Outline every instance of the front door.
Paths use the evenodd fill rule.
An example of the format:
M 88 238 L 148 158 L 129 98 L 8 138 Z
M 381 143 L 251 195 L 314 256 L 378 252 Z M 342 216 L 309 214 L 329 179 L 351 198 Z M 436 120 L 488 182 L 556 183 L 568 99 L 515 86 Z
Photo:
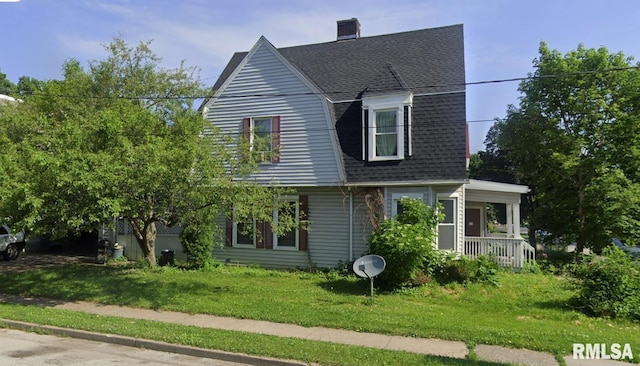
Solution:
M 481 208 L 465 208 L 465 236 L 477 237 L 481 236 Z

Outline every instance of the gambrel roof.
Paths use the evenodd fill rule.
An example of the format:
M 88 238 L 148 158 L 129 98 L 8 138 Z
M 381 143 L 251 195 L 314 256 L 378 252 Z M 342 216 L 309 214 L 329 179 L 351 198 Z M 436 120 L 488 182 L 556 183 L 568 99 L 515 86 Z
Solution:
M 336 130 L 345 170 L 346 184 L 430 183 L 437 182 L 464 182 L 466 178 L 466 127 L 464 46 L 462 24 L 443 27 L 368 37 L 360 37 L 323 43 L 280 48 L 276 51 L 320 90 L 331 104 L 329 115 Z M 412 93 L 412 108 L 410 120 L 405 120 L 411 132 L 404 136 L 405 146 L 411 146 L 404 158 L 393 161 L 369 161 L 362 157 L 367 145 L 363 138 L 362 118 L 362 97 L 395 92 Z M 247 51 L 234 54 L 213 87 L 214 92 L 220 88 L 247 56 Z
M 406 83 L 406 87 L 416 94 L 426 94 L 464 90 L 465 79 L 464 58 L 463 29 L 462 25 L 451 26 L 360 38 L 316 44 L 279 48 L 278 51 L 322 90 L 331 101 L 353 100 L 359 98 L 365 89 L 375 86 L 375 81 L 382 69 L 390 67 Z M 217 90 L 248 53 L 239 52 L 234 54 L 213 88 Z

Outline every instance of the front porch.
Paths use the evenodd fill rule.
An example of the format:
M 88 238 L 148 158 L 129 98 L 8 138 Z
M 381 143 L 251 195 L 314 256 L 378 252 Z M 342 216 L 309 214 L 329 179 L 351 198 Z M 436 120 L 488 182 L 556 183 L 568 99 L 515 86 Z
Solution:
M 527 186 L 486 181 L 471 180 L 465 186 L 464 244 L 462 250 L 462 254 L 473 259 L 483 255 L 494 258 L 501 266 L 517 269 L 521 269 L 527 262 L 535 260 L 535 248 L 528 243 L 521 235 L 520 210 L 520 196 L 529 191 Z M 490 232 L 487 216 L 487 203 L 505 204 L 506 228 L 505 232 L 499 234 Z
M 535 261 L 535 248 L 524 239 L 492 237 L 469 237 L 465 236 L 464 241 L 464 247 L 463 252 L 466 257 L 473 259 L 483 255 L 493 258 L 502 266 L 517 269 L 521 269 L 528 261 Z

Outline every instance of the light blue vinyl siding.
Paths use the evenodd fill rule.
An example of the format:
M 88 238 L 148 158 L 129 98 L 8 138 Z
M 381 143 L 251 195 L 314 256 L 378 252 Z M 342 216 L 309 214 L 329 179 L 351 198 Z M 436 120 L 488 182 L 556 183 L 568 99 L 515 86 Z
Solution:
M 270 249 L 219 247 L 214 250 L 214 255 L 218 260 L 225 262 L 247 264 L 257 264 L 265 267 L 276 268 L 282 268 L 335 267 L 342 263 L 350 262 L 349 253 L 349 194 L 337 188 L 317 188 L 315 189 L 299 189 L 299 194 L 308 196 L 310 228 L 308 239 L 308 251 L 295 251 Z M 362 202 L 356 203 L 357 199 L 354 195 L 353 255 L 356 259 L 367 251 L 366 240 L 368 234 L 362 225 L 365 215 Z M 222 228 L 225 224 L 224 218 L 220 217 L 217 222 Z
M 242 137 L 242 118 L 277 116 L 281 116 L 280 155 L 280 162 L 261 164 L 261 171 L 252 176 L 261 184 L 270 184 L 276 181 L 282 186 L 336 186 L 341 184 L 340 157 L 335 148 L 336 141 L 335 132 L 329 120 L 327 102 L 325 98 L 317 94 L 273 52 L 278 52 L 261 40 L 247 57 L 246 63 L 241 63 L 240 67 L 221 91 L 220 95 L 213 99 L 207 104 L 205 117 L 221 129 L 222 133 Z

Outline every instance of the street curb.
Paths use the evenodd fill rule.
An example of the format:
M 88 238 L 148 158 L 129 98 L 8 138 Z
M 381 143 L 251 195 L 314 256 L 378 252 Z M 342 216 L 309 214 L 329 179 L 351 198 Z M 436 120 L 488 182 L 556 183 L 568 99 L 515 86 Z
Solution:
M 296 361 L 284 360 L 253 356 L 245 354 L 233 353 L 217 350 L 198 348 L 190 346 L 180 345 L 163 342 L 116 335 L 98 333 L 80 330 L 43 325 L 4 319 L 0 319 L 0 327 L 8 328 L 32 332 L 50 334 L 60 336 L 69 337 L 99 342 L 115 344 L 125 346 L 179 354 L 202 358 L 208 358 L 231 362 L 241 363 L 258 366 L 299 366 L 307 364 Z

